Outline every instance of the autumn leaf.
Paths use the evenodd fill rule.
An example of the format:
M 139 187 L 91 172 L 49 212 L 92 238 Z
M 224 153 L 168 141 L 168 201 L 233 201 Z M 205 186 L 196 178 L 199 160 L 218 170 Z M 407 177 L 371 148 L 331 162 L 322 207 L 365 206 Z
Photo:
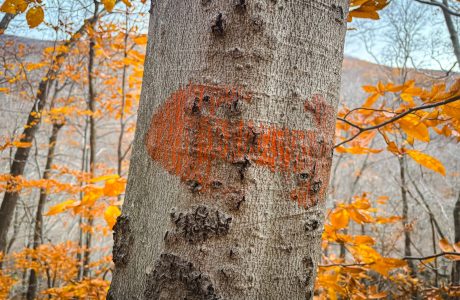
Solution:
M 49 210 L 45 215 L 48 216 L 55 215 L 60 213 L 74 206 L 75 200 L 68 200 L 66 201 L 65 201 L 56 205 L 52 206 Z
M 147 42 L 147 37 L 146 35 L 142 35 L 134 38 L 134 42 L 138 45 L 145 45 Z
M 365 147 L 355 146 L 350 147 L 346 148 L 346 147 L 341 146 L 334 149 L 338 152 L 341 153 L 360 154 L 379 153 L 383 150 L 379 149 L 374 149 Z
M 440 249 L 444 252 L 454 252 L 454 249 L 447 239 L 444 238 L 439 241 L 439 245 Z
M 89 181 L 92 183 L 96 183 L 97 182 L 110 180 L 119 178 L 119 175 L 117 174 L 111 174 L 109 175 L 105 175 L 93 178 Z
M 44 12 L 41 6 L 36 6 L 29 9 L 26 14 L 26 19 L 28 24 L 30 28 L 34 28 L 36 27 L 43 22 L 44 18 Z
M 24 0 L 6 0 L 2 5 L 0 8 L 0 11 L 5 13 L 14 14 L 20 13 L 24 12 L 27 8 L 28 6 L 28 2 Z
M 349 215 L 347 211 L 344 209 L 340 208 L 333 211 L 329 217 L 332 226 L 337 229 L 341 229 L 347 227 L 349 222 Z
M 405 153 L 409 155 L 412 159 L 421 165 L 425 167 L 441 174 L 444 176 L 446 175 L 445 168 L 440 161 L 435 158 L 431 156 L 416 150 L 406 150 Z
M 113 9 L 116 3 L 116 0 L 104 0 L 100 1 L 102 2 L 105 8 L 108 12 L 111 12 Z
M 123 178 L 117 178 L 115 179 L 111 179 L 107 180 L 104 186 L 103 192 L 105 196 L 118 196 L 124 192 L 125 190 L 126 180 Z
M 429 142 L 430 140 L 429 131 L 427 127 L 417 116 L 413 115 L 408 115 L 398 120 L 398 124 L 399 124 L 401 129 L 409 136 L 424 142 Z
M 401 153 L 400 149 L 398 147 L 395 142 L 391 141 L 392 142 L 389 142 L 387 146 L 387 150 L 388 150 L 393 153 L 397 155 L 400 155 Z
M 108 226 L 112 229 L 116 222 L 117 217 L 121 214 L 121 213 L 120 209 L 116 206 L 114 205 L 112 205 L 108 207 L 107 208 L 104 212 L 104 218 L 107 223 Z

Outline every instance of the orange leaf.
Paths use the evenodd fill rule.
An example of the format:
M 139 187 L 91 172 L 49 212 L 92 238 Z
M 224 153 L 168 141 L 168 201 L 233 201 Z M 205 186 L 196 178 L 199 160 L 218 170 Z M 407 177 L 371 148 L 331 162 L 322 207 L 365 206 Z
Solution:
M 448 241 L 448 240 L 444 238 L 439 241 L 439 245 L 440 249 L 444 252 L 454 252 L 454 248 L 452 246 Z
M 116 206 L 112 205 L 108 207 L 107 208 L 104 212 L 104 218 L 106 221 L 109 227 L 112 229 L 116 222 L 117 217 L 120 216 L 121 212 L 119 208 Z
M 430 140 L 429 132 L 427 127 L 417 116 L 411 115 L 409 115 L 397 121 L 403 131 L 409 136 L 424 142 L 429 142 Z
M 77 201 L 73 200 L 69 200 L 65 201 L 56 205 L 52 206 L 49 210 L 45 215 L 48 216 L 55 215 L 60 213 L 74 206 L 72 205 Z
M 347 227 L 349 222 L 349 215 L 347 211 L 345 209 L 339 208 L 340 209 L 336 209 L 333 213 L 332 212 L 329 218 L 332 226 L 337 229 L 341 229 Z
M 429 155 L 423 153 L 416 150 L 406 150 L 406 153 L 414 160 L 421 165 L 425 167 L 441 174 L 444 176 L 446 175 L 445 168 L 440 161 L 433 157 Z
M 26 19 L 28 24 L 30 28 L 34 28 L 36 27 L 43 22 L 44 18 L 44 12 L 41 6 L 36 6 L 29 9 L 26 14 Z

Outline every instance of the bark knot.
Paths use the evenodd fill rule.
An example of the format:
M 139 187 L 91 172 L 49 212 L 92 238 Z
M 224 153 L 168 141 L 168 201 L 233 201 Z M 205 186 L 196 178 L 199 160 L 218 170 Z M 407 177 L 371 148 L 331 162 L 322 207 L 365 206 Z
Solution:
M 172 219 L 177 229 L 176 234 L 180 235 L 190 243 L 195 243 L 204 241 L 214 236 L 221 236 L 226 235 L 229 231 L 232 220 L 232 217 L 228 216 L 219 210 L 202 205 L 200 205 L 186 213 L 180 213 L 176 219 L 176 215 L 171 215 Z
M 124 267 L 128 263 L 130 255 L 131 249 L 132 244 L 134 240 L 134 237 L 131 232 L 130 225 L 130 221 L 128 216 L 124 215 L 120 215 L 117 219 L 117 221 L 113 228 L 113 237 L 114 241 L 113 250 L 113 257 L 112 259 L 116 267 Z
M 209 276 L 205 274 L 195 267 L 193 263 L 173 254 L 167 253 L 163 253 L 155 264 L 153 272 L 147 276 L 147 287 L 144 293 L 145 299 L 179 299 L 202 300 L 216 300 L 221 299 L 216 293 L 214 286 Z

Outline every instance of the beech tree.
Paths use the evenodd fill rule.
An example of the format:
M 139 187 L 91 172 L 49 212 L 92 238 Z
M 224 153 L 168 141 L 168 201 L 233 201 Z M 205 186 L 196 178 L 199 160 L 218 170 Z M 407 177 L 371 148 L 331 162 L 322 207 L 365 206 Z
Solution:
M 308 299 L 312 297 L 317 265 L 320 259 L 326 193 L 332 157 L 334 131 L 347 19 L 348 1 L 222 1 L 173 1 L 160 0 L 152 2 L 143 87 L 125 202 L 114 229 L 113 261 L 116 267 L 108 299 Z

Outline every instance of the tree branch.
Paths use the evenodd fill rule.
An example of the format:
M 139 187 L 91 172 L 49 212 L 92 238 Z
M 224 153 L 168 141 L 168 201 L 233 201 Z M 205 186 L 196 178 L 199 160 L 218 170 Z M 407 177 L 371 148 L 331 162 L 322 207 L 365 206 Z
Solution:
M 420 257 L 409 256 L 401 258 L 404 260 L 420 260 L 420 261 L 443 256 L 449 255 L 456 256 L 460 256 L 460 253 L 458 252 L 440 252 L 442 253 L 438 253 L 427 256 L 421 257 Z
M 454 16 L 460 17 L 460 12 L 457 12 L 452 10 L 448 7 L 443 4 L 436 1 L 416 0 L 415 1 L 420 3 L 423 4 L 430 5 L 434 6 L 439 7 L 444 11 Z
M 359 130 L 356 134 L 349 138 L 335 145 L 334 148 L 338 147 L 351 141 L 360 135 L 364 132 L 378 129 L 396 121 L 416 111 L 432 108 L 444 105 L 460 100 L 460 95 L 439 102 L 423 105 L 409 109 L 406 111 L 396 115 L 386 121 L 376 125 L 364 128 L 357 125 L 343 118 L 337 118 L 337 120 L 344 122 L 355 128 Z

